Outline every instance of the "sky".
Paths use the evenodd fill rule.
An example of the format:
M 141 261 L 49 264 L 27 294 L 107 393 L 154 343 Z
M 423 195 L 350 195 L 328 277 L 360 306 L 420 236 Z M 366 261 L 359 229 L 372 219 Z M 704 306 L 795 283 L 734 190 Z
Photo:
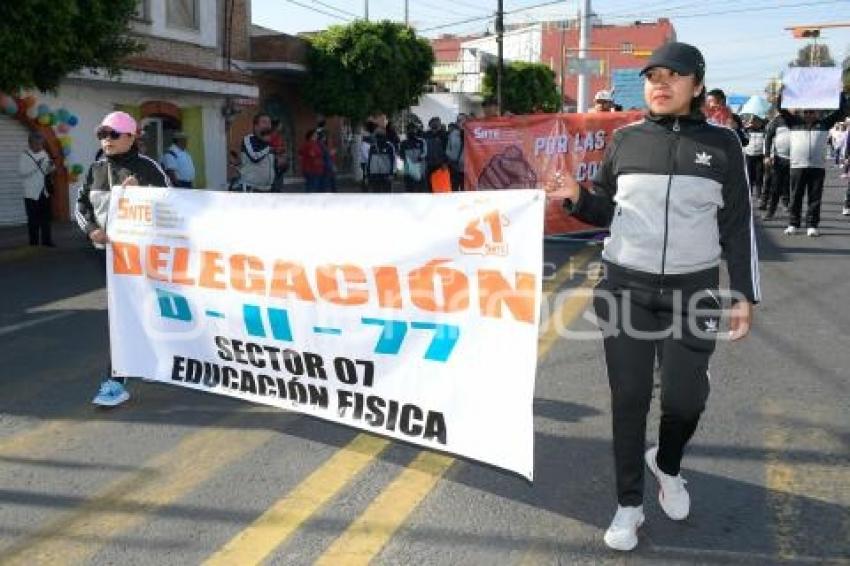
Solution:
M 678 40 L 694 44 L 704 53 L 707 66 L 707 86 L 723 88 L 726 92 L 749 95 L 762 93 L 770 78 L 777 76 L 809 40 L 796 40 L 785 28 L 793 25 L 850 22 L 850 0 L 592 0 L 592 9 L 606 23 L 627 23 L 638 19 L 650 21 L 667 16 L 674 25 Z M 334 24 L 341 24 L 363 17 L 366 0 L 252 0 L 252 19 L 255 24 L 291 34 L 322 29 Z M 497 0 L 409 0 L 409 21 L 425 35 L 433 37 L 442 33 L 468 34 L 492 30 L 492 18 L 460 24 L 456 22 L 492 15 L 496 11 Z M 556 19 L 576 16 L 579 1 L 503 0 L 507 23 L 529 23 L 543 19 Z M 823 30 L 820 42 L 829 46 L 832 55 L 838 64 L 850 54 L 850 26 Z M 370 19 L 404 20 L 404 0 L 368 0 Z M 531 9 L 523 9 L 541 4 L 549 5 Z

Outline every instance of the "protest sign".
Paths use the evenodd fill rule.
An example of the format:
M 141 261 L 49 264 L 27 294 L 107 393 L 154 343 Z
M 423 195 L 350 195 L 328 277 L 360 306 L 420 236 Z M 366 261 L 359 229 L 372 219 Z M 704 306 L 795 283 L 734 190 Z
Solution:
M 533 400 L 541 287 L 544 194 L 540 191 L 390 195 L 265 195 L 116 187 L 111 201 L 108 251 L 110 332 L 114 372 L 279 407 L 502 467 L 532 479 L 533 470 Z
M 544 188 L 557 182 L 558 177 L 567 172 L 573 175 L 579 183 L 589 187 L 615 129 L 640 119 L 643 115 L 638 112 L 618 112 L 612 113 L 562 114 L 539 114 L 470 120 L 465 123 L 465 189 L 470 190 L 493 190 L 535 188 Z M 588 225 L 567 214 L 559 203 L 553 201 L 546 207 L 545 234 L 562 234 L 599 231 L 600 227 Z
M 794 67 L 786 70 L 783 76 L 782 107 L 786 109 L 821 109 L 826 110 L 839 108 L 840 94 L 842 86 L 840 67 Z

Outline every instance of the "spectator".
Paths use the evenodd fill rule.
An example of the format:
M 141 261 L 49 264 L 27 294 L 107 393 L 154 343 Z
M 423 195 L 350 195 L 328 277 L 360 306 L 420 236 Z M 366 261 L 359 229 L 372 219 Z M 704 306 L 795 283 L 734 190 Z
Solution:
M 368 181 L 368 190 L 371 192 L 384 193 L 388 193 L 392 192 L 392 180 L 395 170 L 395 163 L 396 155 L 393 147 L 386 137 L 386 132 L 382 127 L 375 130 L 374 141 L 370 148 L 367 163 Z
M 53 161 L 44 148 L 44 138 L 41 133 L 34 131 L 28 135 L 28 147 L 21 155 L 19 159 L 18 170 L 23 188 L 24 203 L 27 220 L 29 246 L 39 246 L 54 247 L 51 234 L 51 188 L 49 175 L 54 171 Z
M 605 112 L 610 112 L 614 111 L 614 101 L 612 93 L 607 90 L 599 90 L 594 97 L 594 106 L 588 111 L 592 113 Z
M 401 153 L 404 163 L 404 178 L 405 188 L 407 192 L 425 192 L 427 187 L 425 176 L 427 149 L 426 141 L 418 134 L 417 126 L 411 122 L 407 127 L 405 140 L 401 144 Z
M 174 133 L 172 137 L 173 141 L 171 145 L 162 157 L 162 166 L 171 181 L 172 186 L 183 188 L 193 188 L 195 176 L 195 170 L 193 161 L 191 156 L 186 149 L 187 147 L 187 136 L 182 132 L 179 131 Z
M 367 190 L 367 182 L 368 178 L 367 165 L 370 148 L 374 141 L 374 133 L 377 127 L 377 125 L 371 120 L 365 123 L 363 132 L 361 135 L 361 140 L 359 150 L 360 165 L 362 174 L 361 183 L 361 187 L 364 191 Z
M 272 131 L 269 137 L 269 143 L 275 158 L 275 173 L 274 180 L 272 184 L 271 192 L 276 192 L 278 193 L 283 191 L 284 175 L 287 171 L 289 166 L 285 139 L 283 134 L 281 121 L 274 118 L 271 122 Z
M 336 170 L 335 161 L 335 151 L 330 145 L 327 130 L 317 131 L 317 140 L 322 150 L 323 170 L 321 185 L 321 192 L 336 192 L 336 179 L 335 174 Z
M 729 122 L 732 113 L 727 104 L 726 96 L 723 90 L 718 88 L 708 91 L 706 97 L 706 108 L 705 113 L 707 121 L 711 124 L 730 127 Z
M 456 127 L 449 133 L 446 146 L 446 155 L 450 169 L 452 184 L 452 191 L 458 191 L 463 190 L 464 182 L 464 166 L 465 140 L 464 125 L 467 119 L 466 115 L 462 113 L 458 115 L 456 122 Z
M 258 113 L 253 120 L 253 132 L 244 137 L 241 147 L 241 161 L 240 170 L 242 189 L 247 192 L 270 192 L 275 179 L 276 159 L 270 144 L 272 130 L 271 117 L 265 113 Z
M 302 174 L 305 178 L 306 192 L 311 193 L 316 193 L 323 192 L 323 181 L 325 169 L 322 147 L 318 141 L 317 130 L 311 129 L 306 133 L 304 142 L 299 149 L 299 163 Z
M 430 179 L 433 172 L 441 168 L 447 164 L 446 148 L 447 142 L 447 135 L 443 128 L 441 121 L 438 117 L 432 117 L 428 123 L 429 130 L 425 133 L 427 165 L 426 174 L 426 178 L 429 183 L 429 190 L 434 189 L 430 185 Z

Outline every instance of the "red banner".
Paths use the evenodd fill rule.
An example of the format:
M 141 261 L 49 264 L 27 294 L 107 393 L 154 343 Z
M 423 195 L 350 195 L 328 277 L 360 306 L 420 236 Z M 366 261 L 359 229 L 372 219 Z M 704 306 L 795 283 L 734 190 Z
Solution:
M 470 120 L 465 123 L 465 190 L 495 190 L 529 188 L 544 188 L 557 181 L 558 176 L 567 170 L 583 185 L 588 186 L 596 172 L 615 129 L 640 119 L 642 114 L 636 112 L 563 114 L 539 114 Z M 596 231 L 600 229 L 584 223 L 566 214 L 558 203 L 552 202 L 546 208 L 545 231 L 546 235 Z

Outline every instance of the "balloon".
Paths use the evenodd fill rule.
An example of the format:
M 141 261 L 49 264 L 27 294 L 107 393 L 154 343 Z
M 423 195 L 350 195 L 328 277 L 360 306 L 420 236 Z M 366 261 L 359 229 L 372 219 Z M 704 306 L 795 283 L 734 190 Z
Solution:
M 69 132 L 70 128 L 66 123 L 60 123 L 57 127 L 58 132 L 62 134 L 65 134 Z
M 55 114 L 51 113 L 47 113 L 48 121 L 48 125 L 52 126 L 56 124 L 57 122 Z
M 18 111 L 18 106 L 14 99 L 10 99 L 8 103 L 4 107 L 5 112 L 10 115 L 15 115 Z
M 37 108 L 37 115 L 39 116 L 47 114 L 50 112 L 48 105 L 44 104 L 39 104 Z
M 78 123 L 78 117 L 75 115 L 70 115 L 68 119 L 67 120 L 68 125 L 71 127 L 75 127 Z
M 50 120 L 48 115 L 37 116 L 37 122 L 42 125 L 46 126 L 50 124 Z
M 71 169 L 74 174 L 78 175 L 82 173 L 84 168 L 82 164 L 77 163 L 72 165 Z
M 62 151 L 63 155 L 66 157 L 68 157 L 71 153 L 71 147 L 67 146 L 63 146 Z
M 64 108 L 60 108 L 56 113 L 57 120 L 62 123 L 66 123 L 69 116 L 69 112 Z

